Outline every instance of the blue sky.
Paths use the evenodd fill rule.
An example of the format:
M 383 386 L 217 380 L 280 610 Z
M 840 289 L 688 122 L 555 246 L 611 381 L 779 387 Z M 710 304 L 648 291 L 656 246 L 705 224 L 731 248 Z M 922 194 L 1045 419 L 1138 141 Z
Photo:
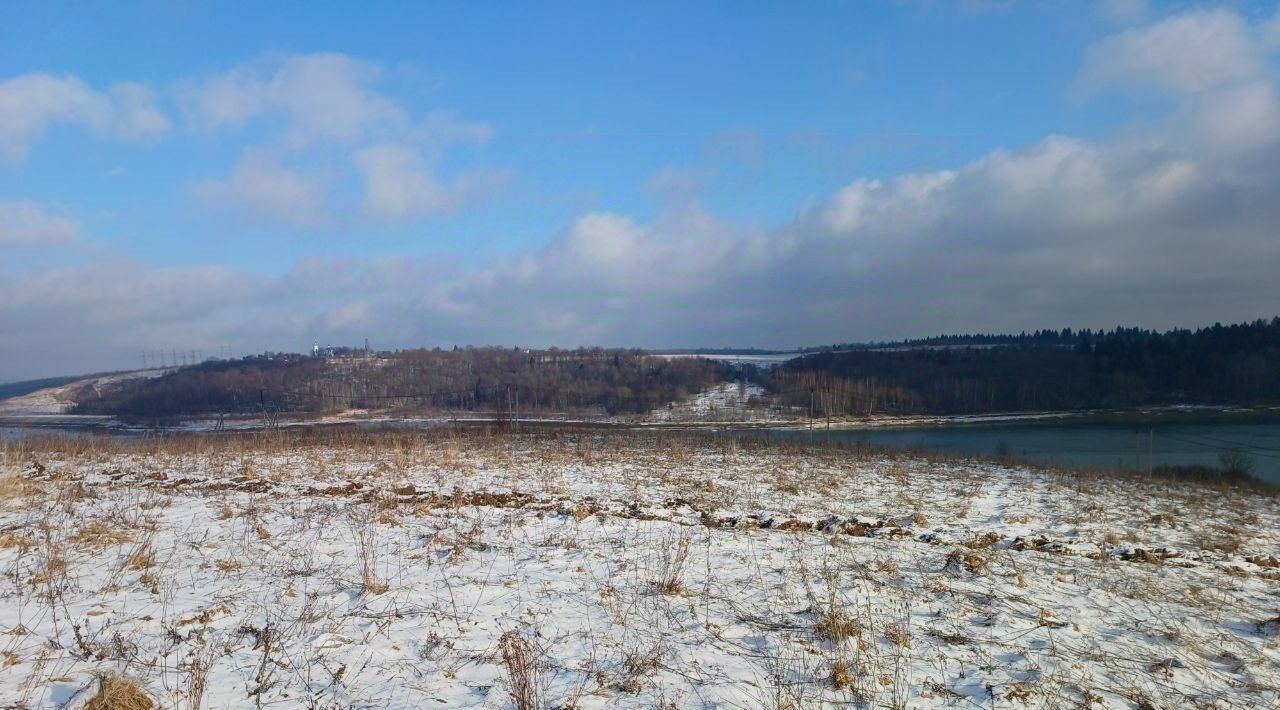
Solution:
M 1126 263 L 1162 245 L 1179 251 L 1233 234 L 1227 253 L 1254 271 L 1275 253 L 1264 231 L 1271 176 L 1258 160 L 1274 148 L 1275 50 L 1280 38 L 1275 3 L 922 2 L 730 3 L 116 3 L 94 7 L 55 2 L 6 7 L 0 43 L 0 289 L 13 295 L 0 323 L 12 343 L 1 347 L 0 379 L 133 365 L 148 348 L 256 351 L 369 338 L 385 347 L 469 343 L 777 346 L 1011 328 L 1186 324 L 1272 315 L 1280 309 L 1265 283 L 1228 286 L 1187 265 L 1162 269 Z M 1159 206 L 1109 199 L 1145 185 L 1189 191 Z M 1052 268 L 1064 262 L 1093 264 L 1068 279 Z M 1188 281 L 1198 283 L 1196 297 L 1164 298 Z

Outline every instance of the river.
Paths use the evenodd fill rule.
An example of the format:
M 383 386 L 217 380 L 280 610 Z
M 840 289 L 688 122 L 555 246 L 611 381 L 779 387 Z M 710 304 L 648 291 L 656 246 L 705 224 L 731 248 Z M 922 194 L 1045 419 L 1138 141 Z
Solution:
M 1280 485 L 1280 416 L 1250 418 L 1210 416 L 1200 419 L 1158 417 L 1148 418 L 1136 415 L 1121 421 L 1076 420 L 1072 419 L 1021 420 L 958 424 L 939 424 L 859 429 L 752 429 L 739 432 L 744 435 L 871 445 L 975 455 L 1003 454 L 1045 464 L 1062 464 L 1085 467 L 1142 470 L 1161 465 L 1217 465 L 1220 452 L 1234 448 L 1248 456 L 1255 477 Z M 5 440 L 11 441 L 29 434 L 77 435 L 88 432 L 130 436 L 146 435 L 138 430 L 123 431 L 97 427 L 44 425 L 23 427 L 0 425 Z M 418 428 L 426 423 L 407 421 L 399 425 Z
M 1252 464 L 1255 477 L 1280 485 L 1280 418 L 1271 417 L 1244 421 L 1215 418 L 1200 421 L 1155 419 L 1118 422 L 1079 421 L 1011 422 L 919 426 L 865 429 L 767 430 L 767 435 L 795 439 L 873 445 L 964 454 L 995 455 L 1002 453 L 1040 463 L 1099 468 L 1145 470 L 1151 466 L 1199 464 L 1217 466 L 1220 451 L 1234 449 L 1243 452 Z

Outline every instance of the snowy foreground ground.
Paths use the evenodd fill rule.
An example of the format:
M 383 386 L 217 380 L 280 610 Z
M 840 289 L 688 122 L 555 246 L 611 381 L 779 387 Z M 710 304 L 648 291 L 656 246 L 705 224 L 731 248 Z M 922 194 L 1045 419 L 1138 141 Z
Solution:
M 543 434 L 539 436 L 368 436 L 356 439 L 233 437 L 149 443 L 26 444 L 3 449 L 0 519 L 0 707 L 181 708 L 280 707 L 797 708 L 824 707 L 1278 707 L 1280 701 L 1280 506 L 1274 497 L 1233 490 L 861 453 L 682 438 L 667 434 Z

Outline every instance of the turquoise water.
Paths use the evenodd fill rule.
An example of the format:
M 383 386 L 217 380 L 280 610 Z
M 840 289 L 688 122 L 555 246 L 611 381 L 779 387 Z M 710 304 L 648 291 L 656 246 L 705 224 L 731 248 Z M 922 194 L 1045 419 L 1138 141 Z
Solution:
M 860 443 L 906 449 L 920 449 L 962 454 L 995 455 L 1003 450 L 1012 456 L 1047 464 L 1138 470 L 1161 465 L 1216 465 L 1220 451 L 1233 448 L 1246 453 L 1253 465 L 1254 476 L 1280 485 L 1280 417 L 1247 421 L 1217 420 L 1196 421 L 1140 420 L 1112 423 L 1062 421 L 945 425 L 857 430 L 836 430 L 752 429 L 741 434 L 854 444 Z M 102 429 L 43 427 L 3 427 L 3 438 L 12 441 L 24 434 L 78 436 L 88 432 L 113 433 Z M 124 435 L 139 436 L 136 431 Z
M 1280 484 L 1280 418 L 1257 421 L 1235 422 L 1212 421 L 1200 422 L 1137 421 L 1124 423 L 993 423 L 863 430 L 771 430 L 767 435 L 806 440 L 853 443 L 964 454 L 995 455 L 1003 449 L 1010 455 L 1041 463 L 1138 470 L 1161 465 L 1217 464 L 1220 451 L 1235 448 L 1245 453 L 1252 462 L 1255 477 Z

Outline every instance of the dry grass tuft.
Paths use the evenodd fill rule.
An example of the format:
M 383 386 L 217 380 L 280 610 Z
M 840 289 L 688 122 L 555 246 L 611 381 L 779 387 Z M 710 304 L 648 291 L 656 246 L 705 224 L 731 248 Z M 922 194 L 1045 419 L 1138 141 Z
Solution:
M 1200 548 L 1209 551 L 1214 551 L 1229 554 L 1234 554 L 1240 551 L 1242 543 L 1241 539 L 1238 535 L 1232 534 L 1224 534 L 1220 535 L 1206 535 L 1200 538 L 1197 542 Z
M 1001 536 L 994 532 L 988 532 L 981 536 L 977 536 L 963 544 L 970 549 L 978 550 L 989 548 L 1001 540 Z
M 0 536 L 0 549 L 7 549 L 16 548 L 24 552 L 32 548 L 33 544 L 30 540 L 25 537 L 10 533 L 6 533 Z
M 889 624 L 884 627 L 883 631 L 886 638 L 895 645 L 902 648 L 911 648 L 911 637 L 909 628 L 904 624 Z
M 365 524 L 356 526 L 355 535 L 361 566 L 361 584 L 364 591 L 371 595 L 380 595 L 390 590 L 390 585 L 377 574 L 377 557 L 378 545 L 376 528 L 371 524 Z
M 219 559 L 214 561 L 215 568 L 221 572 L 226 573 L 232 573 L 240 571 L 243 567 L 243 563 L 238 560 L 232 559 Z
M 861 627 L 857 620 L 833 608 L 822 612 L 814 626 L 814 633 L 820 639 L 838 643 L 842 642 L 847 639 L 854 638 L 860 635 Z
M 67 562 L 65 558 L 56 555 L 47 558 L 44 568 L 31 577 L 29 581 L 33 586 L 50 585 L 54 583 L 65 576 L 67 569 Z
M 830 680 L 834 688 L 838 690 L 847 690 L 853 687 L 855 683 L 855 676 L 850 667 L 849 663 L 843 660 L 838 660 L 833 663 Z
M 149 544 L 143 544 L 136 547 L 130 555 L 126 564 L 126 569 L 132 571 L 139 571 L 149 569 L 155 565 L 156 559 L 154 548 Z
M 144 692 L 141 686 L 136 680 L 113 674 L 99 678 L 98 692 L 84 705 L 85 710 L 153 710 L 156 706 L 155 702 Z
M 102 546 L 132 542 L 134 538 L 127 531 L 112 527 L 100 520 L 94 520 L 80 528 L 70 539 L 74 542 L 89 545 L 98 545 Z
M 689 559 L 691 540 L 687 534 L 681 534 L 667 544 L 663 545 L 658 562 L 658 574 L 654 584 L 656 591 L 664 595 L 675 595 L 684 592 L 683 574 L 684 569 Z

